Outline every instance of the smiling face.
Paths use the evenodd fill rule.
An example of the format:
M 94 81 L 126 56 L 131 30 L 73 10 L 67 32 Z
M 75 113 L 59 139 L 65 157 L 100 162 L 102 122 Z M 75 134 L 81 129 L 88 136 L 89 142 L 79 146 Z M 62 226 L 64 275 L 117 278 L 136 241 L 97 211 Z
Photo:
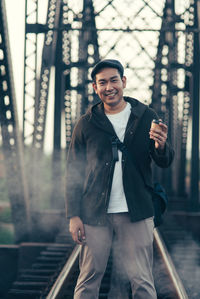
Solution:
M 112 113 L 117 113 L 123 110 L 125 106 L 125 102 L 123 98 L 123 90 L 126 86 L 126 78 L 124 75 L 121 79 L 121 77 L 117 69 L 113 68 L 102 68 L 96 75 L 96 82 L 93 82 L 93 87 L 96 93 L 97 93 L 99 97 L 102 101 L 104 105 L 105 112 Z

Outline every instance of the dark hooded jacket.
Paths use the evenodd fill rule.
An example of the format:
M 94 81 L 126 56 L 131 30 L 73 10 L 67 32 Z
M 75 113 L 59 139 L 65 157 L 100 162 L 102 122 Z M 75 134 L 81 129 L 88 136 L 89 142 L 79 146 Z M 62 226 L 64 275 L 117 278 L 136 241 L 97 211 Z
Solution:
M 86 114 L 81 117 L 74 129 L 68 154 L 66 180 L 66 207 L 67 217 L 79 216 L 84 223 L 92 225 L 104 225 L 107 220 L 107 211 L 110 195 L 115 162 L 113 158 L 112 147 L 112 140 L 115 132 L 111 123 L 106 116 L 104 112 L 103 103 L 101 102 L 92 107 Z M 162 153 L 155 149 L 154 145 L 154 141 L 149 138 L 149 133 L 152 119 L 158 119 L 157 114 L 152 109 L 135 99 L 128 97 L 123 98 L 130 103 L 132 107 L 125 133 L 124 144 L 127 150 L 122 153 L 122 162 L 123 184 L 131 221 L 135 222 L 155 215 L 152 200 L 152 186 L 153 188 L 151 163 L 153 159 L 157 165 L 163 168 L 168 167 L 173 160 L 174 152 L 167 141 L 164 151 Z

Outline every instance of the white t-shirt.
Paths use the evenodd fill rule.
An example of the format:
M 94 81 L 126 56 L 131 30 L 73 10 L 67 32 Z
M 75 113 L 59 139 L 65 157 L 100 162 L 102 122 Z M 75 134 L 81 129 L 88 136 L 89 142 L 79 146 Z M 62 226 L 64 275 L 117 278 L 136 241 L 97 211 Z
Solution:
M 116 161 L 115 166 L 113 177 L 109 204 L 107 212 L 109 213 L 113 213 L 128 212 L 128 208 L 126 200 L 123 186 L 122 175 L 122 152 L 118 149 L 119 161 Z M 112 124 L 115 131 L 117 135 L 121 142 L 123 142 L 126 128 L 127 124 L 131 111 L 131 107 L 130 103 L 127 102 L 127 104 L 125 108 L 120 112 L 116 114 L 106 114 L 108 118 Z

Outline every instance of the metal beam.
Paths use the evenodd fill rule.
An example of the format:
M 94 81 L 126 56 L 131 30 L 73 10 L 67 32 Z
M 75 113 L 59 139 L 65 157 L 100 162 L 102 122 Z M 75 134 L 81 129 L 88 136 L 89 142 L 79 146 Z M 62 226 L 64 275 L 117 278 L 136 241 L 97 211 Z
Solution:
M 199 110 L 200 106 L 199 104 L 200 100 L 200 36 L 199 32 L 194 32 L 194 52 L 193 57 L 192 80 L 191 90 L 192 98 L 192 145 L 191 168 L 191 192 L 190 196 L 191 200 L 191 211 L 195 211 L 199 210 L 199 166 L 200 168 L 199 161 L 199 151 L 200 153 L 199 141 L 200 127 L 199 129 L 200 122 L 199 120 L 200 114 Z M 194 2 L 194 27 L 200 29 L 200 1 L 198 0 Z
M 9 195 L 13 221 L 15 232 L 15 242 L 28 241 L 30 230 L 30 214 L 29 205 L 28 188 L 25 175 L 24 162 L 24 155 L 22 141 L 22 135 L 19 129 L 17 109 L 16 102 L 11 58 L 7 22 L 5 3 L 5 1 L 3 0 L 0 3 L 0 78 L 0 121 L 3 144 L 2 145 L 4 160 L 6 167 L 6 172 L 8 192 Z

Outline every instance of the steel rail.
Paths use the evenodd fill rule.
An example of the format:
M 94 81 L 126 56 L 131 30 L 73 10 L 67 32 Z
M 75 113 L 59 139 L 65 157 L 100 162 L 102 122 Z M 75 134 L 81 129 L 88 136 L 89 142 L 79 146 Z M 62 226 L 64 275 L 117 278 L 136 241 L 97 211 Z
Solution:
M 65 285 L 65 282 L 73 267 L 75 263 L 78 258 L 81 248 L 82 247 L 78 245 L 77 244 L 71 254 L 62 270 L 59 275 L 52 287 L 46 298 L 47 299 L 56 299 L 60 298 L 63 286 Z
M 156 227 L 154 230 L 154 239 L 160 255 L 163 261 L 176 293 L 177 299 L 189 299 L 189 298 L 182 283 L 176 270 L 172 260 L 159 231 Z M 65 284 L 70 273 L 74 265 L 78 258 L 81 248 L 81 246 L 77 245 L 76 245 L 71 254 L 65 265 L 57 278 L 46 298 L 47 299 L 58 299 L 62 297 L 62 291 L 65 287 Z
M 177 297 L 175 298 L 180 299 L 189 299 L 189 298 L 181 281 L 173 263 L 173 262 L 167 249 L 160 233 L 158 229 L 156 227 L 154 230 L 154 238 L 158 249 L 160 253 L 164 263 L 167 271 L 175 289 Z

